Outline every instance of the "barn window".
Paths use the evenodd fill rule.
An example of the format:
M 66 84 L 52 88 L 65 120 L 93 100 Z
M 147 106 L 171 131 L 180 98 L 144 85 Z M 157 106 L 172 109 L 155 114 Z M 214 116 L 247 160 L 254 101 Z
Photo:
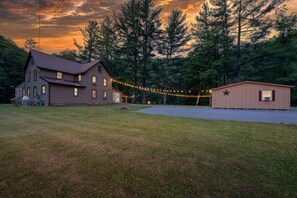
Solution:
M 275 101 L 275 90 L 270 91 L 272 90 L 267 91 L 269 90 L 262 90 L 264 91 L 259 91 L 259 101 Z
M 63 73 L 61 72 L 57 72 L 57 79 L 58 79 L 62 80 L 63 78 Z
M 79 93 L 79 92 L 78 88 L 74 88 L 73 91 L 73 95 L 74 97 L 78 97 Z
M 36 98 L 37 94 L 37 87 L 35 85 L 33 88 L 33 97 Z
M 103 78 L 103 86 L 106 87 L 107 85 L 107 79 L 105 78 Z
M 27 82 L 30 82 L 31 80 L 31 73 L 32 72 L 28 71 L 27 78 Z
M 34 73 L 34 81 L 37 81 L 37 70 L 35 68 Z
M 106 100 L 107 98 L 107 91 L 105 89 L 103 92 L 103 99 Z
M 116 103 L 120 103 L 120 93 L 116 92 L 113 92 L 113 101 Z
M 91 96 L 92 94 L 92 99 L 96 99 L 97 97 L 97 90 L 93 89 L 92 92 L 92 93 Z
M 92 84 L 95 85 L 97 84 L 97 77 L 96 76 L 92 76 Z
M 47 86 L 43 85 L 41 87 L 41 92 L 43 95 L 46 94 L 46 87 Z
M 30 60 L 30 65 L 34 65 L 34 59 L 32 57 Z

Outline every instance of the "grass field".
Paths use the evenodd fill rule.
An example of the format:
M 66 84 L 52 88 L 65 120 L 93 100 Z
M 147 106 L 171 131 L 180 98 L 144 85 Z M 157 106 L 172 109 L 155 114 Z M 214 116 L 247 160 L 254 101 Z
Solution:
M 178 197 L 297 197 L 297 126 L 254 123 L 246 123 L 227 121 L 211 121 L 195 119 L 145 115 L 136 112 L 137 106 L 131 106 L 127 111 L 119 110 L 119 106 L 59 107 L 40 107 L 24 108 L 1 105 L 0 110 L 0 197 Z

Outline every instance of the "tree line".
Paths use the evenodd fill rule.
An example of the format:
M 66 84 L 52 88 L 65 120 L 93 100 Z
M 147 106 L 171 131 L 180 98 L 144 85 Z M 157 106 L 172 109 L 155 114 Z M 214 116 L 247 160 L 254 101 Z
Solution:
M 84 43 L 82 46 L 74 42 L 79 52 L 79 61 L 88 62 L 94 59 L 103 60 L 111 69 L 116 78 L 138 86 L 163 89 L 166 94 L 169 89 L 195 90 L 198 95 L 200 91 L 227 84 L 244 80 L 252 80 L 275 83 L 281 83 L 293 85 L 297 85 L 296 44 L 296 13 L 288 14 L 283 0 L 210 0 L 205 2 L 198 13 L 193 24 L 186 23 L 186 15 L 179 10 L 172 10 L 163 24 L 160 18 L 161 9 L 157 7 L 153 0 L 129 0 L 124 3 L 119 11 L 106 18 L 102 22 L 92 21 L 81 31 Z M 132 102 L 139 102 L 146 103 L 147 97 L 158 103 L 194 103 L 188 99 L 166 98 L 167 94 L 161 97 L 144 91 L 132 90 L 122 87 L 133 96 Z M 296 103 L 296 88 L 291 99 Z
M 102 60 L 110 69 L 116 79 L 138 86 L 162 89 L 166 93 L 170 90 L 192 90 L 192 94 L 204 94 L 200 91 L 231 83 L 248 80 L 294 85 L 297 86 L 297 66 L 296 43 L 297 33 L 296 26 L 297 18 L 295 13 L 289 14 L 284 4 L 284 0 L 208 0 L 202 6 L 195 19 L 194 23 L 189 24 L 186 19 L 186 15 L 180 10 L 172 10 L 163 23 L 160 18 L 161 10 L 153 0 L 127 0 L 118 11 L 99 22 L 95 20 L 89 21 L 87 26 L 81 30 L 83 41 L 83 45 L 74 40 L 77 50 L 67 50 L 55 55 L 75 61 L 85 63 L 97 59 Z M 187 104 L 194 104 L 196 99 L 187 99 L 155 94 L 114 84 L 132 98 L 132 103 L 146 103 L 148 98 L 154 103 Z M 295 87 L 292 96 L 292 103 L 296 105 L 297 91 Z M 31 46 L 32 41 L 26 44 Z

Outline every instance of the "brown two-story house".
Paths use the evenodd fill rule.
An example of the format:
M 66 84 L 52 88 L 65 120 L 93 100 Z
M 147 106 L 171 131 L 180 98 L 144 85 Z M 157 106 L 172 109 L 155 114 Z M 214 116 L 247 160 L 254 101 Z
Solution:
M 33 103 L 41 103 L 45 105 L 85 104 L 109 104 L 113 102 L 112 81 L 111 74 L 101 61 L 95 61 L 85 64 L 81 64 L 58 57 L 34 50 L 30 50 L 24 69 L 26 79 L 24 83 L 17 88 L 16 93 L 19 96 L 28 96 Z

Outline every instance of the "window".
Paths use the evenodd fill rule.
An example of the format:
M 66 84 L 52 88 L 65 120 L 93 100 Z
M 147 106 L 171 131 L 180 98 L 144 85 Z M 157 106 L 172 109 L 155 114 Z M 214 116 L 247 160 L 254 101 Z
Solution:
M 27 87 L 27 96 L 30 97 L 30 87 Z
M 30 82 L 31 80 L 31 73 L 32 72 L 28 71 L 27 78 L 27 82 Z
M 22 88 L 22 96 L 25 96 L 25 88 Z
M 34 81 L 37 81 L 37 70 L 35 68 L 34 73 Z
M 35 85 L 33 88 L 33 97 L 36 98 L 37 94 L 37 87 Z
M 106 100 L 107 98 L 107 91 L 105 90 L 103 90 L 103 99 Z
M 31 56 L 30 65 L 33 65 L 34 64 L 34 60 Z
M 63 73 L 61 72 L 57 72 L 57 79 L 61 79 L 59 80 L 63 79 Z
M 116 92 L 113 92 L 113 102 L 118 103 L 120 103 L 120 93 Z
M 73 91 L 73 96 L 78 97 L 79 93 L 78 88 L 74 88 Z
M 97 97 L 97 90 L 93 89 L 92 92 L 92 99 L 96 99 Z
M 81 82 L 82 80 L 82 76 L 80 75 L 78 75 L 78 82 Z
M 93 85 L 97 84 L 97 77 L 96 76 L 92 76 L 92 83 Z
M 101 73 L 102 73 L 102 69 L 100 65 L 98 67 L 98 72 Z
M 259 91 L 259 101 L 275 101 L 275 90 L 271 90 L 273 91 Z
M 46 94 L 46 87 L 47 86 L 43 85 L 41 87 L 41 92 L 43 95 Z
M 103 78 L 103 86 L 106 87 L 107 85 L 107 79 L 105 78 Z

